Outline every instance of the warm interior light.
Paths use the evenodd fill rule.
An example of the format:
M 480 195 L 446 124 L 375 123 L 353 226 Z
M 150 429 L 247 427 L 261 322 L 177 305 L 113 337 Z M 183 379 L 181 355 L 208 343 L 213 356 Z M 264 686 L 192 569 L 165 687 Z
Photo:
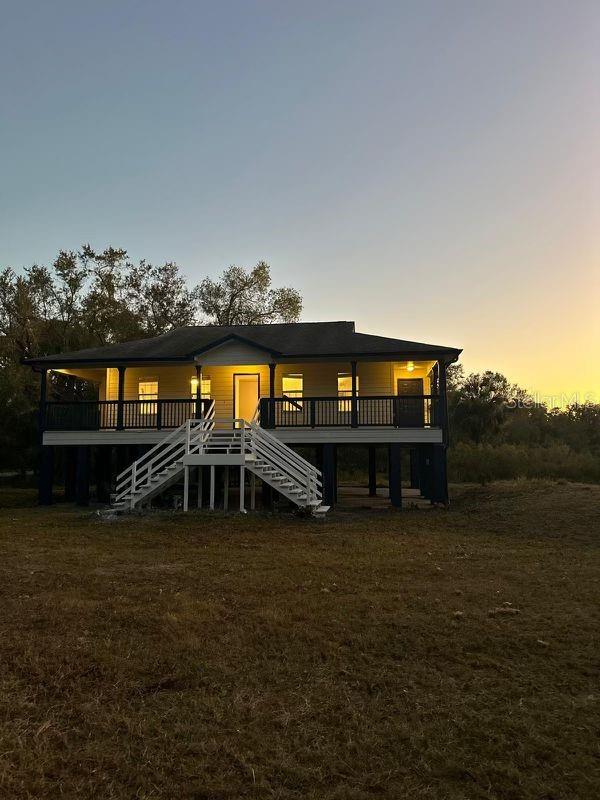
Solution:
M 201 394 L 202 398 L 206 399 L 210 399 L 211 395 L 211 379 L 209 378 L 202 377 L 200 386 Z M 198 384 L 198 378 L 193 376 L 190 380 L 190 390 L 192 399 L 195 399 L 197 396 Z
M 414 369 L 414 362 L 412 361 L 408 361 L 407 364 L 407 368 L 406 366 L 407 371 L 412 372 Z

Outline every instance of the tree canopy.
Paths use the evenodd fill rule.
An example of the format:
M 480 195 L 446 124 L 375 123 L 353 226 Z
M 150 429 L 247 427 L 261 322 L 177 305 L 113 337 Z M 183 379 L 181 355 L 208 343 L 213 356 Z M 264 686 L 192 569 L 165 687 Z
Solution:
M 301 295 L 292 288 L 273 288 L 269 265 L 262 261 L 251 269 L 230 265 L 217 280 L 206 278 L 197 286 L 189 287 L 178 265 L 172 261 L 157 265 L 145 260 L 133 262 L 124 249 L 110 246 L 99 252 L 86 243 L 78 250 L 62 250 L 50 266 L 36 264 L 18 273 L 9 267 L 0 270 L 0 434 L 3 465 L 24 468 L 35 464 L 37 400 L 40 384 L 30 369 L 21 365 L 21 359 L 155 336 L 181 326 L 197 324 L 250 324 L 298 321 L 302 307 Z M 70 399 L 82 396 L 82 384 L 65 375 L 53 373 L 50 388 L 55 398 Z
M 199 288 L 199 302 L 201 310 L 211 320 L 220 325 L 249 325 L 276 322 L 297 322 L 302 309 L 302 298 L 297 290 L 290 288 L 272 289 L 271 284 L 270 267 L 264 262 L 260 262 L 251 270 L 246 270 L 242 267 L 232 266 L 226 269 L 219 280 L 204 279 Z
M 78 251 L 61 251 L 50 267 L 36 264 L 19 274 L 9 267 L 0 271 L 0 334 L 3 338 L 2 357 L 5 363 L 28 357 L 159 335 L 176 327 L 197 324 L 235 325 L 298 321 L 303 306 L 299 291 L 291 288 L 273 288 L 269 265 L 263 261 L 250 269 L 230 265 L 216 281 L 206 277 L 199 285 L 189 288 L 176 262 L 155 265 L 144 260 L 135 263 L 129 259 L 126 249 L 110 247 L 98 253 L 86 244 Z

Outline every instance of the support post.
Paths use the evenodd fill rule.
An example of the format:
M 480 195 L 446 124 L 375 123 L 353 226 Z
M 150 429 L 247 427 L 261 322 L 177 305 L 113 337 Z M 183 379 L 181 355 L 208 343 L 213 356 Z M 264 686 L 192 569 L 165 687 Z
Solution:
M 441 445 L 432 446 L 431 491 L 431 502 L 442 504 L 447 506 L 449 501 L 448 494 L 447 469 L 447 450 L 445 446 Z
M 47 445 L 41 447 L 40 458 L 40 465 L 38 491 L 38 501 L 40 505 L 51 505 L 53 502 L 53 494 L 52 490 L 53 484 L 54 460 L 54 448 Z
M 245 466 L 241 464 L 240 468 L 239 483 L 240 483 L 239 492 L 240 492 L 239 499 L 240 504 L 239 509 L 242 514 L 245 510 Z
M 110 501 L 111 463 L 112 449 L 111 445 L 101 445 L 96 448 L 95 468 L 96 478 L 96 496 L 99 503 L 108 504 Z
M 322 454 L 323 503 L 330 506 L 334 506 L 337 496 L 337 480 L 336 457 L 336 445 L 328 443 L 323 445 Z
M 377 495 L 376 478 L 376 459 L 377 453 L 376 448 L 373 444 L 368 447 L 368 481 L 369 497 L 374 497 Z
M 250 506 L 251 510 L 255 510 L 256 504 L 256 477 L 254 472 L 252 472 L 250 478 Z
M 269 413 L 269 428 L 275 428 L 275 377 L 276 363 L 269 363 L 269 404 L 270 408 Z
M 263 480 L 262 483 L 262 505 L 265 511 L 273 511 L 273 491 L 271 486 L 267 482 Z
M 228 511 L 229 487 L 229 467 L 228 465 L 224 467 L 223 488 L 223 505 L 224 511 Z
M 183 511 L 186 512 L 189 510 L 189 472 L 190 468 L 189 465 L 185 465 L 184 470 L 184 478 L 183 501 Z
M 118 366 L 118 387 L 117 410 L 117 430 L 124 430 L 124 399 L 125 375 L 126 367 L 122 366 Z
M 197 508 L 200 509 L 202 508 L 203 491 L 203 470 L 202 466 L 198 466 L 197 471 Z
M 410 483 L 411 489 L 419 489 L 419 459 L 418 448 L 410 448 Z
M 85 506 L 89 505 L 90 487 L 90 447 L 87 445 L 77 447 L 76 487 L 76 505 Z
M 202 376 L 202 369 L 201 365 L 197 364 L 195 365 L 197 383 L 195 405 L 195 415 L 196 419 L 200 419 L 202 415 L 202 394 L 201 390 Z
M 211 464 L 210 469 L 210 492 L 209 507 L 212 512 L 215 508 L 215 466 Z
M 76 461 L 77 453 L 76 448 L 72 446 L 65 447 L 64 460 L 64 497 L 66 502 L 74 502 L 76 498 Z
M 357 389 L 357 362 L 352 360 L 351 365 L 351 428 L 358 428 L 358 412 Z
M 203 508 L 209 506 L 210 500 L 210 486 L 211 482 L 210 477 L 210 466 L 206 465 L 200 467 L 202 478 L 202 499 L 201 504 Z
M 419 486 L 421 494 L 425 499 L 431 500 L 432 496 L 432 459 L 431 446 L 419 446 Z
M 402 508 L 401 466 L 401 446 L 397 443 L 389 445 L 389 494 L 391 505 L 397 508 Z

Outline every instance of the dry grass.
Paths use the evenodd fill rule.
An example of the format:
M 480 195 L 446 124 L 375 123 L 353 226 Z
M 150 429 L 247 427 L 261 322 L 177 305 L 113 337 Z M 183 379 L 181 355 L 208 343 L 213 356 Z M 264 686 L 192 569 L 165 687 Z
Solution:
M 598 797 L 600 574 L 599 544 L 600 488 L 566 484 L 514 483 L 456 489 L 453 510 L 333 516 L 323 523 L 292 518 L 177 516 L 106 523 L 72 509 L 3 508 L 0 512 L 0 541 L 2 566 L 0 768 L 0 795 L 9 798 L 300 798 L 350 800 L 381 798 L 485 798 L 567 800 Z M 27 495 L 18 495 L 7 502 L 22 506 Z

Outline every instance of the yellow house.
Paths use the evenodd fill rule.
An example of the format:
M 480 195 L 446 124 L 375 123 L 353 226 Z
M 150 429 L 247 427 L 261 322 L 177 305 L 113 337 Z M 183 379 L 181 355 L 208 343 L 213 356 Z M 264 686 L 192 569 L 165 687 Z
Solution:
M 189 476 L 208 468 L 213 492 L 218 493 L 218 470 L 226 468 L 223 442 L 229 441 L 228 457 L 242 459 L 253 480 L 258 477 L 269 502 L 269 487 L 301 506 L 305 500 L 318 507 L 312 490 L 297 486 L 297 475 L 281 474 L 281 464 L 265 464 L 248 449 L 262 437 L 264 448 L 280 448 L 269 456 L 273 462 L 292 460 L 296 471 L 313 469 L 320 505 L 333 505 L 337 493 L 336 452 L 341 445 L 366 445 L 371 458 L 377 445 L 389 447 L 390 499 L 394 505 L 401 505 L 400 449 L 410 447 L 422 493 L 434 502 L 447 502 L 445 455 L 447 441 L 446 368 L 461 354 L 459 349 L 358 333 L 352 321 L 244 326 L 199 326 L 176 329 L 159 337 L 28 360 L 42 377 L 40 414 L 43 462 L 48 465 L 40 480 L 40 500 L 51 500 L 54 449 L 66 448 L 64 461 L 78 477 L 72 490 L 83 503 L 89 498 L 90 462 L 95 464 L 98 499 L 107 500 L 112 487 L 123 501 L 123 472 L 144 470 L 148 483 L 128 483 L 130 507 L 148 504 L 162 492 L 156 491 L 157 475 L 147 463 L 162 464 L 168 443 L 193 431 L 197 442 L 203 439 L 202 452 L 186 452 L 175 477 L 171 476 L 165 490 L 184 480 L 184 507 L 189 507 Z M 51 391 L 61 373 L 86 386 L 87 400 L 53 399 Z M 300 458 L 294 447 L 313 447 L 316 465 Z M 279 482 L 268 479 L 275 466 Z M 239 453 L 241 438 L 248 453 Z M 218 440 L 222 451 L 213 451 Z M 119 472 L 128 459 L 132 462 Z

